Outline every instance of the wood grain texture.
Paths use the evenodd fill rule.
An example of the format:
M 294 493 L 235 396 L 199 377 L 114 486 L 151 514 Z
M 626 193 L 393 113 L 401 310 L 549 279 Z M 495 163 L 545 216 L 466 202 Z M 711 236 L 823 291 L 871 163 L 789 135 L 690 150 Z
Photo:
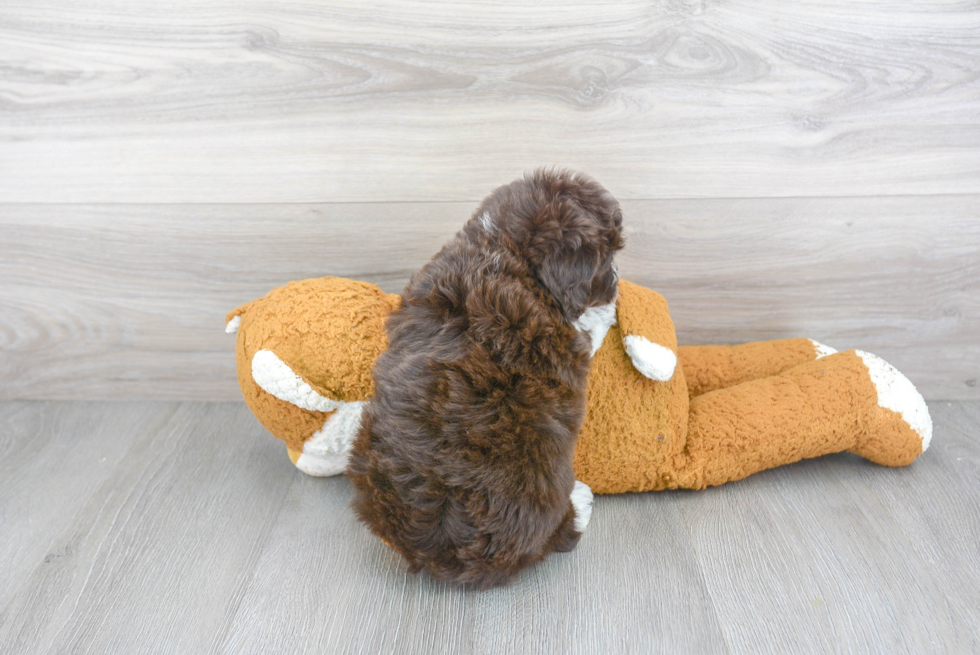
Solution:
M 0 398 L 132 398 L 232 400 L 240 397 L 234 372 L 234 339 L 223 333 L 225 313 L 289 280 L 329 274 L 369 280 L 394 293 L 463 223 L 475 207 L 473 203 L 398 203 L 390 204 L 270 205 L 0 205 Z M 627 247 L 619 261 L 622 276 L 660 291 L 668 298 L 681 343 L 730 343 L 806 335 L 841 349 L 860 348 L 880 355 L 906 373 L 928 398 L 980 398 L 980 214 L 980 195 L 879 198 L 625 201 Z
M 308 478 L 292 487 L 289 504 L 303 511 L 283 513 L 276 529 L 279 539 L 270 543 L 221 650 L 231 653 L 244 651 L 320 653 L 326 648 L 333 652 L 464 653 L 556 653 L 668 652 L 679 643 L 696 652 L 727 652 L 707 589 L 702 584 L 689 539 L 673 503 L 645 503 L 639 495 L 603 499 L 603 517 L 590 526 L 590 540 L 583 540 L 573 556 L 555 556 L 523 574 L 513 585 L 484 592 L 471 591 L 409 574 L 402 560 L 359 525 L 348 508 L 353 493 L 347 479 L 316 480 Z M 269 599 L 288 593 L 289 602 L 270 605 Z M 322 518 L 311 526 L 308 514 Z
M 164 6 L 147 2 L 21 0 L 6 2 L 0 15 L 0 202 L 174 202 L 475 201 L 525 168 L 559 163 L 591 171 L 622 199 L 980 193 L 980 6 L 967 0 L 940 0 L 924 6 L 897 1 L 717 2 L 709 0 L 628 0 L 597 5 L 568 2 L 421 2 L 417 0 L 285 2 L 176 0 Z
M 688 506 L 685 516 L 691 527 L 693 543 L 727 640 L 735 652 L 759 652 L 762 643 L 768 652 L 967 653 L 980 649 L 976 627 L 980 622 L 980 492 L 976 482 L 980 469 L 980 406 L 976 403 L 930 403 L 937 438 L 930 450 L 907 469 L 883 469 L 851 455 L 834 455 L 760 473 L 743 484 L 726 485 L 709 492 L 721 498 Z
M 138 403 L 90 405 L 84 408 L 68 403 L 23 403 L 0 403 L 0 533 L 3 537 L 0 541 L 0 607 L 5 606 L 11 595 L 29 576 L 39 562 L 50 563 L 60 556 L 49 548 L 98 488 L 114 475 L 119 462 L 125 458 L 134 441 L 172 412 L 167 406 Z
M 461 589 L 409 574 L 401 560 L 356 522 L 348 506 L 352 491 L 346 478 L 314 479 L 293 469 L 280 443 L 264 432 L 241 404 L 0 403 L 0 443 L 38 442 L 44 450 L 69 449 L 87 433 L 122 431 L 129 446 L 107 474 L 81 457 L 65 458 L 51 485 L 66 476 L 95 493 L 63 509 L 64 527 L 50 545 L 35 549 L 35 569 L 5 598 L 0 596 L 0 652 L 311 653 L 668 653 L 968 653 L 980 648 L 975 629 L 980 617 L 980 401 L 929 404 L 937 427 L 931 449 L 907 469 L 884 469 L 847 454 L 806 461 L 702 492 L 676 491 L 597 498 L 590 526 L 575 552 L 551 557 L 506 587 L 483 592 Z M 9 507 L 35 490 L 30 457 L 5 460 L 0 507 Z M 4 525 L 4 538 L 33 543 L 41 535 L 24 521 Z M 8 570 L 13 551 L 0 548 L 0 570 Z
M 49 552 L 0 613 L 0 652 L 205 653 L 224 630 L 252 573 L 292 479 L 276 445 L 243 409 L 235 405 L 168 405 L 166 420 L 139 434 L 133 447 L 52 544 Z M 51 439 L 70 440 L 74 435 L 70 428 Z

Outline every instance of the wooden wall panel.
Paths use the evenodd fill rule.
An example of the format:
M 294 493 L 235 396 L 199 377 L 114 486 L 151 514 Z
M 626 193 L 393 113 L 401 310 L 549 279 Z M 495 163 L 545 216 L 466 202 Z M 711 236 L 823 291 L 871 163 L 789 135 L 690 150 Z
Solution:
M 290 280 L 329 274 L 369 280 L 394 293 L 467 218 L 475 203 L 308 204 L 304 205 L 0 205 L 0 399 L 67 398 L 235 399 L 239 397 L 234 375 L 233 338 L 223 333 L 225 312 Z M 619 262 L 622 276 L 661 291 L 668 299 L 682 343 L 732 342 L 806 335 L 839 348 L 861 348 L 881 355 L 909 375 L 929 399 L 980 398 L 980 195 L 917 197 L 624 201 L 628 244 Z
M 172 2 L 20 0 L 3 3 L 0 19 L 0 202 L 251 203 L 261 202 L 474 201 L 526 168 L 544 164 L 570 165 L 590 171 L 622 199 L 980 193 L 980 10 L 974 1 L 944 0 L 929 3 L 825 1 L 781 2 L 674 0 L 586 3 L 517 1 L 428 3 L 417 0 L 294 2 L 176 0 Z

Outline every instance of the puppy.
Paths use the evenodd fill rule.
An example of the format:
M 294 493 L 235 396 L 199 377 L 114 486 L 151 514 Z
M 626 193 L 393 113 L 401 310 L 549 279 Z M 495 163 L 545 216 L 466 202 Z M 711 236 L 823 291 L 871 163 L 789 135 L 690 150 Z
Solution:
M 623 245 L 620 205 L 601 185 L 582 174 L 542 169 L 493 192 L 454 238 L 412 278 L 403 294 L 403 305 L 387 320 L 388 347 L 374 365 L 375 395 L 365 410 L 347 469 L 357 492 L 352 507 L 376 535 L 404 556 L 413 573 L 424 569 L 436 578 L 486 587 L 501 583 L 553 551 L 570 551 L 577 544 L 588 518 L 590 491 L 573 477 L 572 455 L 585 410 L 588 364 L 613 316 L 618 280 L 612 258 Z M 570 498 L 574 485 L 584 500 L 578 518 Z

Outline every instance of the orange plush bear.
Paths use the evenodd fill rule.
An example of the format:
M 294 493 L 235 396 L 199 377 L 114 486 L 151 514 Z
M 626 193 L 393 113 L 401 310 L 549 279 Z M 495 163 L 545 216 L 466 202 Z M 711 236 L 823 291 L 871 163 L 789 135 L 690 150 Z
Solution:
M 933 427 L 925 401 L 908 379 L 880 358 L 861 351 L 838 352 L 805 338 L 771 341 L 732 346 L 678 346 L 664 297 L 637 285 L 621 280 L 615 307 L 595 308 L 575 323 L 593 339 L 593 361 L 590 368 L 587 412 L 576 449 L 574 466 L 577 478 L 598 494 L 682 488 L 699 489 L 739 479 L 761 470 L 825 454 L 848 451 L 887 466 L 907 465 L 928 447 Z M 342 473 L 359 426 L 361 410 L 373 393 L 371 371 L 375 360 L 386 346 L 385 320 L 401 299 L 368 283 L 330 277 L 290 283 L 229 313 L 227 332 L 237 332 L 237 360 L 240 384 L 247 404 L 267 430 L 285 441 L 291 461 L 303 472 L 322 476 Z

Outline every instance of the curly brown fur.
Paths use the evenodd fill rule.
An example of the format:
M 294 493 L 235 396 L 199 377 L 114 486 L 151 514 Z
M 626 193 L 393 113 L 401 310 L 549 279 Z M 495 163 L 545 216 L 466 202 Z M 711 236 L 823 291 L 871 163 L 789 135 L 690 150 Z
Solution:
M 587 307 L 614 301 L 617 281 L 612 256 L 622 247 L 621 210 L 611 195 L 589 177 L 564 171 L 540 170 L 493 192 L 454 238 L 412 278 L 404 292 L 404 303 L 387 321 L 388 348 L 375 365 L 375 395 L 365 411 L 347 470 L 357 490 L 352 507 L 373 532 L 405 557 L 414 573 L 424 569 L 437 578 L 487 587 L 502 582 L 553 551 L 570 551 L 581 536 L 574 526 L 575 513 L 569 498 L 574 482 L 571 457 L 584 414 L 590 340 L 571 325 Z

